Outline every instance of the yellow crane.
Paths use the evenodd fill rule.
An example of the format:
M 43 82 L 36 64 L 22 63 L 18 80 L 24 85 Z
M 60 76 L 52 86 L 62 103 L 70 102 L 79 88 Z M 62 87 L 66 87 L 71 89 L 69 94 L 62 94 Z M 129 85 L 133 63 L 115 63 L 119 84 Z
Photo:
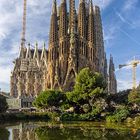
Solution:
M 21 42 L 21 45 L 24 46 L 25 44 L 25 40 L 26 42 L 25 38 L 26 26 L 26 19 L 27 5 L 27 0 L 24 0 L 23 12 L 23 16 L 22 27 Z
M 122 67 L 132 66 L 132 71 L 133 85 L 133 89 L 136 89 L 137 84 L 136 83 L 136 69 L 138 65 L 139 63 L 140 65 L 140 60 L 136 60 L 134 56 L 134 60 L 133 60 L 129 63 L 127 64 L 119 65 L 119 69 L 124 68 Z

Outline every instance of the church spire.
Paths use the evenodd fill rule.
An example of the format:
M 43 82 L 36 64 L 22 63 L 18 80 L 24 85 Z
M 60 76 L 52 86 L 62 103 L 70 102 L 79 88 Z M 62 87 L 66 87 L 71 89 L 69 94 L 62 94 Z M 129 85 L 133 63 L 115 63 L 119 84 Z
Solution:
M 50 31 L 50 35 L 49 33 L 50 37 L 49 43 L 51 44 L 57 41 L 58 39 L 58 32 L 57 34 L 58 30 L 57 16 L 57 7 L 56 0 L 53 1 L 52 13 L 51 18 Z
M 110 59 L 109 68 L 109 81 L 108 82 L 109 86 L 108 84 L 108 89 L 110 94 L 114 94 L 117 93 L 117 85 L 115 72 L 115 68 L 112 55 L 110 55 Z
M 110 73 L 111 71 L 115 71 L 113 59 L 113 57 L 110 53 L 110 60 L 109 69 Z
M 92 0 L 90 0 L 89 10 L 89 14 L 88 25 L 88 41 L 92 42 L 93 44 L 94 36 L 94 20 L 93 11 L 93 7 Z
M 78 29 L 80 37 L 82 37 L 86 38 L 86 11 L 85 0 L 80 0 L 79 6 L 78 17 Z
M 80 4 L 81 3 L 85 3 L 85 0 L 80 0 L 79 3 Z
M 80 54 L 86 56 L 87 56 L 87 43 L 86 45 L 85 41 L 87 37 L 87 28 L 86 30 L 87 26 L 86 17 L 87 19 L 86 14 L 86 9 L 85 0 L 80 0 L 79 4 L 78 15 L 78 31 L 80 39 L 79 41 L 80 47 L 79 45 L 80 49 Z
M 95 62 L 97 54 L 96 55 L 96 50 L 94 40 L 94 18 L 93 7 L 92 0 L 90 0 L 89 3 L 89 8 L 88 23 L 88 37 L 87 35 L 88 43 L 88 56 L 91 61 L 94 62 L 94 69 L 96 67 L 95 64 L 96 66 Z
M 56 0 L 53 0 L 53 5 L 52 10 L 52 14 L 57 14 L 57 7 Z
M 89 14 L 93 14 L 93 5 L 92 0 L 90 0 L 89 13 Z
M 70 10 L 69 16 L 70 14 L 69 19 L 70 17 L 69 22 L 69 29 L 71 33 L 72 29 L 75 33 L 76 27 L 75 28 L 76 24 L 75 21 L 76 23 L 76 15 L 75 4 L 75 0 L 70 0 L 70 8 L 69 12 Z
M 66 0 L 61 0 L 61 3 L 66 3 Z
M 66 0 L 62 0 L 61 3 L 60 10 L 60 14 L 59 27 L 59 36 L 60 38 L 66 36 L 67 34 L 68 27 L 67 23 L 68 25 L 67 14 L 67 9 Z

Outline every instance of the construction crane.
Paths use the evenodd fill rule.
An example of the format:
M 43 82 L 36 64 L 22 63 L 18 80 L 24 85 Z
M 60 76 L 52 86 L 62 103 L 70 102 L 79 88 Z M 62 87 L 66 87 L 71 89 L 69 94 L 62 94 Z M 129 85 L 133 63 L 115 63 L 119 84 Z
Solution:
M 26 12 L 27 8 L 27 0 L 24 0 L 23 12 L 23 16 L 22 27 L 21 42 L 21 45 L 24 46 L 25 44 L 26 38 L 25 40 L 26 27 L 26 14 L 27 10 Z
M 124 68 L 122 67 L 132 66 L 132 70 L 133 84 L 133 89 L 136 89 L 136 84 L 137 86 L 136 81 L 136 69 L 138 65 L 139 63 L 140 65 L 140 60 L 136 60 L 134 56 L 134 60 L 133 60 L 129 63 L 127 64 L 119 65 L 119 69 Z

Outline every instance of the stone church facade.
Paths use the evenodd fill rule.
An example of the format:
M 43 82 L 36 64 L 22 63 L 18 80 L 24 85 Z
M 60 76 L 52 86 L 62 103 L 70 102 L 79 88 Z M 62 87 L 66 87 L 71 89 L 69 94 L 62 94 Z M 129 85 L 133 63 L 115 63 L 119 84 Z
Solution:
M 79 0 L 79 7 L 76 11 L 75 4 L 75 0 L 69 0 L 69 9 L 68 11 L 66 0 L 62 0 L 58 9 L 56 0 L 54 0 L 52 10 L 50 27 L 49 42 L 48 48 L 47 50 L 44 43 L 42 49 L 39 49 L 37 42 L 34 49 L 32 49 L 30 44 L 27 46 L 22 44 L 20 48 L 20 53 L 19 57 L 15 60 L 14 65 L 14 69 L 11 75 L 11 95 L 14 97 L 22 97 L 26 96 L 31 97 L 35 97 L 42 91 L 48 89 L 58 89 L 66 91 L 68 90 L 72 90 L 76 76 L 80 70 L 88 66 L 92 71 L 101 73 L 107 81 L 108 78 L 106 54 L 104 50 L 102 23 L 100 12 L 100 8 L 97 6 L 93 6 L 92 1 L 87 2 L 84 0 Z

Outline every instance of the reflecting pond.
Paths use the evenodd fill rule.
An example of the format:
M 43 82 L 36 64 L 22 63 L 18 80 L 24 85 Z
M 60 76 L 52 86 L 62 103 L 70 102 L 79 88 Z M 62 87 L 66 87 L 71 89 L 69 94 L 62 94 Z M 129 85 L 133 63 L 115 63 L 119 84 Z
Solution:
M 140 127 L 136 125 L 132 124 L 110 124 L 94 122 L 68 122 L 64 123 L 44 122 L 24 122 L 20 123 L 9 124 L 6 124 L 0 125 L 0 140 L 140 140 Z

